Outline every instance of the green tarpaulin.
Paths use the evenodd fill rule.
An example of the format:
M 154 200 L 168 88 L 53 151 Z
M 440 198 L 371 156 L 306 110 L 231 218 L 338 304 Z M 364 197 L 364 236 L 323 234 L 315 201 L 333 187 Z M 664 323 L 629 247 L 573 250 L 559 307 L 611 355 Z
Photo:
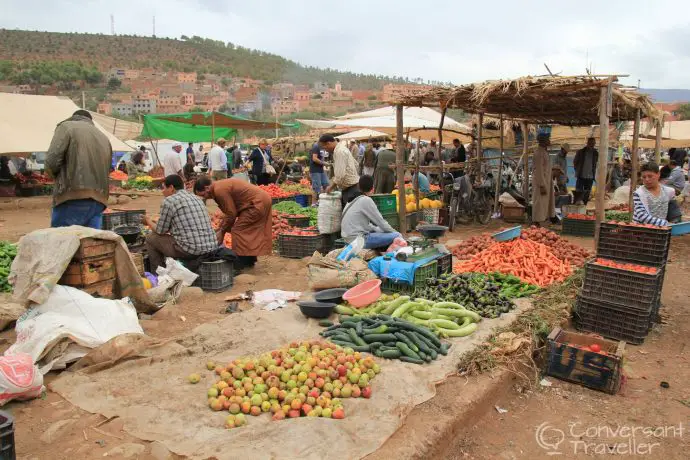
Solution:
M 144 116 L 144 126 L 141 136 L 145 138 L 170 139 L 182 142 L 192 142 L 209 141 L 223 137 L 228 139 L 236 135 L 238 129 L 249 130 L 271 129 L 289 127 L 294 127 L 294 125 L 286 125 L 278 123 L 258 121 L 218 112 L 189 112 L 191 113 L 168 114 L 152 114 Z

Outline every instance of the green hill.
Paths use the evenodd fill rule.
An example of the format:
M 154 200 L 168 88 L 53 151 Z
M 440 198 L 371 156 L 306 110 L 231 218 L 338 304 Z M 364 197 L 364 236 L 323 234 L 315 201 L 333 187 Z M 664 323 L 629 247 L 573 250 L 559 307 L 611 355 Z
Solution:
M 332 85 L 339 80 L 346 89 L 378 90 L 386 83 L 404 83 L 406 79 L 352 73 L 304 66 L 277 55 L 247 48 L 231 43 L 207 39 L 195 36 L 178 39 L 143 37 L 122 35 L 114 36 L 98 34 L 62 33 L 0 29 L 0 80 L 9 80 L 19 83 L 22 77 L 26 80 L 33 73 L 33 83 L 38 83 L 42 76 L 45 82 L 52 79 L 59 82 L 61 78 L 73 78 L 75 74 L 92 83 L 99 79 L 95 71 L 103 73 L 114 67 L 139 69 L 148 68 L 173 71 L 196 71 L 200 73 L 246 77 L 273 82 L 283 81 L 298 84 L 310 84 L 320 80 Z

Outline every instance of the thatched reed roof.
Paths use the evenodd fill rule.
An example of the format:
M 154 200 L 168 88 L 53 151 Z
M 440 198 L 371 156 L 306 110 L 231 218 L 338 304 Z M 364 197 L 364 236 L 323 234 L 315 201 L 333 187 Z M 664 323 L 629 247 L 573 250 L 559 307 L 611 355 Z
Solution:
M 599 124 L 600 87 L 616 80 L 615 76 L 604 78 L 592 76 L 576 76 L 572 77 L 552 76 L 540 76 L 538 77 L 524 77 L 513 80 L 498 80 L 451 87 L 435 87 L 410 91 L 397 97 L 394 103 L 406 106 L 416 106 L 458 108 L 470 113 L 483 113 L 490 116 L 497 116 L 501 114 L 506 118 L 525 121 L 536 124 L 557 124 L 575 126 L 581 126 Z M 640 109 L 643 117 L 648 117 L 655 120 L 662 120 L 663 113 L 656 108 L 647 96 L 613 82 L 612 87 L 612 112 L 611 121 L 634 120 L 636 109 Z

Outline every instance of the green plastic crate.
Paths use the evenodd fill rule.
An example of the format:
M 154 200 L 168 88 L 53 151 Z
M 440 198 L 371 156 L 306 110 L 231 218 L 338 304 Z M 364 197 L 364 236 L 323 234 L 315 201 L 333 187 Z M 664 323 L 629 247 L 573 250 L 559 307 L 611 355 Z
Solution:
M 437 277 L 438 273 L 438 264 L 437 259 L 417 268 L 414 277 L 414 281 L 412 285 L 405 283 L 398 283 L 384 277 L 381 287 L 382 290 L 387 292 L 410 293 L 418 289 L 426 287 L 426 283 L 427 279 Z
M 396 210 L 395 212 L 386 213 L 382 213 L 382 217 L 392 226 L 395 230 L 399 231 L 400 229 L 399 216 Z
M 377 207 L 382 214 L 392 213 L 397 211 L 397 203 L 396 196 L 392 194 L 375 194 L 370 196 L 375 203 Z

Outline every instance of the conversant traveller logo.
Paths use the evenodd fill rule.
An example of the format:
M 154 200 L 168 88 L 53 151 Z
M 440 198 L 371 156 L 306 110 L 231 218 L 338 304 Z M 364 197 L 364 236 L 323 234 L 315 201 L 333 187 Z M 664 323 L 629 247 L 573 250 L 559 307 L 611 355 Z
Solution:
M 606 454 L 631 456 L 636 455 L 655 455 L 655 449 L 658 450 L 665 438 L 672 438 L 683 439 L 686 428 L 682 423 L 674 425 L 650 427 L 652 426 L 608 425 L 596 425 L 588 426 L 578 422 L 570 422 L 565 429 L 554 426 L 547 421 L 538 426 L 535 432 L 535 439 L 538 446 L 550 456 L 565 454 L 601 455 Z

